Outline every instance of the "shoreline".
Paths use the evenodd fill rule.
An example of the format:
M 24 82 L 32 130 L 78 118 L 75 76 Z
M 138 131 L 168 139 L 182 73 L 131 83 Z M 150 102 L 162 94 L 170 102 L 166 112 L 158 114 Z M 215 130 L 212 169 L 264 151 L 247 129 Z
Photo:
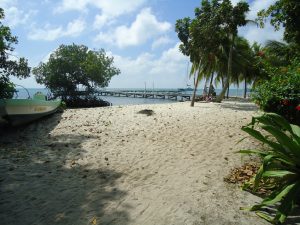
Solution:
M 257 143 L 249 138 L 237 145 L 237 141 L 246 135 L 239 128 L 248 123 L 256 112 L 256 107 L 253 103 L 231 102 L 223 103 L 195 103 L 195 107 L 190 107 L 188 102 L 177 102 L 165 104 L 121 106 L 83 109 L 68 109 L 62 114 L 55 114 L 50 117 L 0 137 L 1 157 L 0 173 L 1 183 L 1 195 L 5 203 L 0 206 L 0 219 L 7 224 L 30 224 L 34 223 L 49 224 L 88 224 L 95 218 L 98 224 L 234 224 L 268 224 L 250 212 L 240 211 L 239 207 L 246 207 L 258 202 L 259 198 L 241 190 L 236 186 L 225 183 L 223 179 L 231 169 L 242 164 L 246 159 L 235 153 L 238 149 L 254 147 Z M 153 110 L 154 114 L 149 116 L 137 112 L 146 109 Z

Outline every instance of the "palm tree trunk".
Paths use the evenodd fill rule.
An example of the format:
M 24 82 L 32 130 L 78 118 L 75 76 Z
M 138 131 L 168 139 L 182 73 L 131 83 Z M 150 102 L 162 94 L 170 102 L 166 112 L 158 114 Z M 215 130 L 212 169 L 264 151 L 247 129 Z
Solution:
M 199 81 L 198 77 L 199 75 L 196 76 L 196 74 L 197 70 L 194 75 L 194 89 L 192 98 L 191 103 L 191 107 L 194 107 L 195 100 L 196 96 L 196 92 L 198 85 Z
M 228 85 L 227 92 L 226 98 L 229 99 L 229 89 L 230 87 L 229 82 L 228 80 L 228 84 L 227 87 Z
M 247 83 L 246 78 L 245 76 L 244 85 L 244 98 L 246 98 L 247 88 Z
M 225 84 L 224 83 L 224 78 L 222 74 L 221 78 L 222 88 L 223 89 Z
M 224 98 L 226 91 L 229 87 L 229 83 L 232 73 L 232 66 L 233 50 L 234 40 L 235 38 L 233 34 L 231 34 L 231 43 L 229 52 L 228 65 L 228 69 L 227 76 L 226 76 L 224 81 L 225 83 L 225 85 L 216 100 L 218 102 L 222 102 L 222 101 Z
M 207 87 L 208 79 L 206 76 L 203 90 L 203 95 L 207 95 L 208 94 L 207 91 Z
M 211 94 L 212 90 L 213 89 L 211 89 L 214 76 L 214 73 L 212 73 L 210 81 L 209 89 L 209 93 L 207 94 L 212 95 L 212 92 Z

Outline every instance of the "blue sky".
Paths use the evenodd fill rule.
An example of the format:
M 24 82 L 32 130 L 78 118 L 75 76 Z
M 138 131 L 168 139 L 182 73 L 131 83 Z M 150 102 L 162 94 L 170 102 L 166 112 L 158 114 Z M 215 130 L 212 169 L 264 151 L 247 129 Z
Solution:
M 200 0 L 94 0 L 0 0 L 0 7 L 4 8 L 6 17 L 3 23 L 11 27 L 12 33 L 18 37 L 19 42 L 16 46 L 14 54 L 18 56 L 22 56 L 27 58 L 31 67 L 37 66 L 41 61 L 46 62 L 50 54 L 61 44 L 83 44 L 92 49 L 104 48 L 108 54 L 114 57 L 116 67 L 120 68 L 121 74 L 112 78 L 109 87 L 116 88 L 139 88 L 144 87 L 145 81 L 148 87 L 153 85 L 158 88 L 176 88 L 185 87 L 187 82 L 187 75 L 188 59 L 178 51 L 178 39 L 174 30 L 176 20 L 188 16 L 193 18 L 195 7 L 200 6 Z M 240 29 L 239 34 L 245 37 L 251 42 L 256 41 L 263 44 L 268 39 L 282 40 L 282 30 L 277 32 L 268 24 L 263 30 L 252 25 Z M 249 2 L 251 10 L 247 18 L 254 19 L 257 12 L 275 2 L 275 0 L 253 0 Z M 28 87 L 41 87 L 35 81 L 34 77 L 23 80 L 12 79 L 14 82 Z M 234 5 L 237 0 L 233 0 Z

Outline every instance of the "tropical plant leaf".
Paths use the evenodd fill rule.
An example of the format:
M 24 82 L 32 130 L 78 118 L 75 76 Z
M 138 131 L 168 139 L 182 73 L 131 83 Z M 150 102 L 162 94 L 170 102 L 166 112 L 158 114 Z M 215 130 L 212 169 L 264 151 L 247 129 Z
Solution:
M 289 151 L 286 151 L 286 152 L 289 156 L 291 152 L 295 158 L 296 157 L 299 158 L 299 164 L 300 162 L 300 151 L 296 149 L 300 147 L 290 138 L 283 132 L 279 130 L 272 126 L 267 125 L 263 125 L 262 128 L 273 135 L 280 144 L 285 147 L 284 149 Z
M 291 124 L 292 134 L 294 138 L 298 145 L 299 147 L 300 145 L 300 127 L 296 125 Z
M 262 218 L 271 223 L 273 222 L 273 218 L 267 215 L 267 214 L 260 211 L 256 212 L 257 215 Z
M 254 184 L 254 190 L 257 190 L 260 184 L 265 185 L 265 181 L 272 180 L 272 184 L 274 189 L 272 193 L 268 196 L 260 203 L 250 208 L 251 211 L 256 211 L 256 214 L 270 222 L 277 223 L 283 223 L 289 214 L 293 209 L 296 200 L 299 199 L 300 191 L 300 127 L 289 123 L 282 117 L 273 113 L 266 113 L 264 115 L 252 118 L 252 123 L 241 129 L 253 137 L 270 147 L 267 151 L 263 151 L 255 149 L 251 150 L 240 150 L 239 153 L 246 154 L 256 154 L 263 157 L 263 162 L 255 177 Z M 274 218 L 266 213 L 261 211 L 262 208 L 273 205 L 278 209 Z M 257 130 L 255 130 L 259 127 L 270 134 L 266 135 Z M 249 184 L 248 188 L 252 186 Z
M 299 194 L 300 190 L 300 181 L 296 182 L 286 195 L 278 209 L 277 213 L 274 219 L 275 224 L 278 220 L 281 223 L 283 223 L 288 215 L 288 213 L 292 210 L 294 206 L 294 202 L 297 198 Z
M 292 124 L 291 125 L 291 129 L 294 135 L 300 138 L 300 127 L 296 125 Z
M 271 159 L 276 156 L 272 155 L 268 154 L 270 155 L 266 155 L 263 160 L 263 163 L 259 169 L 255 177 L 254 184 L 254 189 L 256 190 L 258 187 L 261 180 L 262 176 L 266 169 L 268 164 L 269 164 Z
M 251 208 L 251 211 L 255 211 L 260 209 L 261 208 L 265 206 L 272 205 L 273 205 L 278 202 L 282 200 L 289 192 L 295 185 L 294 183 L 289 185 L 284 185 L 283 188 L 277 190 L 271 193 L 270 196 L 266 197 L 260 204 L 256 205 Z
M 241 129 L 253 137 L 260 141 L 264 143 L 268 143 L 268 141 L 260 132 L 246 126 L 242 127 Z
M 269 170 L 264 172 L 263 171 L 262 177 L 283 177 L 289 175 L 296 175 L 296 174 L 290 171 L 284 170 L 275 170 L 273 171 Z
M 291 126 L 289 122 L 288 124 L 288 121 L 281 116 L 275 113 L 266 113 L 265 116 L 266 117 L 271 119 L 275 123 L 279 125 L 279 126 L 276 127 L 282 128 L 290 132 L 292 132 Z

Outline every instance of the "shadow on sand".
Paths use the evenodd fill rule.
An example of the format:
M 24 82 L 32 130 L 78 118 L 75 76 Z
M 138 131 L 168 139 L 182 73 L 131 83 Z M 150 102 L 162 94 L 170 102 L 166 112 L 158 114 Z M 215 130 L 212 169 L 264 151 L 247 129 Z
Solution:
M 221 106 L 222 108 L 226 108 L 234 110 L 243 111 L 257 111 L 258 109 L 259 108 L 255 105 L 250 103 L 248 104 L 243 103 L 239 102 L 230 102 L 230 103 L 225 101 L 223 102 L 222 102 Z
M 85 153 L 82 147 L 83 143 L 96 137 L 72 134 L 56 136 L 55 137 L 50 134 L 51 130 L 55 128 L 61 119 L 61 114 L 56 114 L 51 117 L 24 127 L 5 130 L 0 137 L 0 223 L 4 225 L 63 224 L 65 225 L 70 224 L 74 225 L 79 224 L 128 224 L 129 217 L 125 207 L 110 207 L 111 203 L 120 201 L 127 193 L 117 188 L 117 181 L 123 174 L 110 170 L 105 163 L 97 168 L 79 165 L 76 161 L 83 158 Z
M 296 206 L 291 214 L 287 217 L 285 221 L 282 225 L 299 225 L 300 223 L 300 207 L 298 206 Z M 267 207 L 263 207 L 265 208 L 261 209 L 261 212 L 265 213 L 266 215 L 272 217 L 273 219 L 276 215 L 276 211 L 277 212 L 275 207 L 271 206 Z

